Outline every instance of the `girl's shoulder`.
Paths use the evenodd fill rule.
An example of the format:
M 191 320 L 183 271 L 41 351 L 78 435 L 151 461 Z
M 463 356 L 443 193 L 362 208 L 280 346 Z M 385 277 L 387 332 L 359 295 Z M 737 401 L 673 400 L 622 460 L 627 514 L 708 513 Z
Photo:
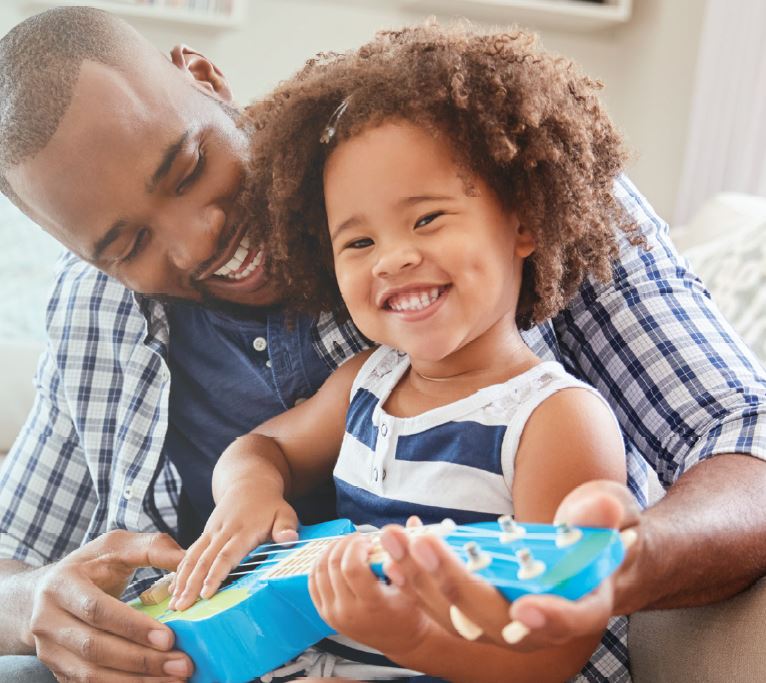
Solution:
M 383 345 L 373 350 L 367 357 L 365 361 L 358 371 L 352 387 L 352 396 L 358 389 L 364 388 L 379 397 L 385 390 L 387 394 L 407 369 L 410 363 L 408 355 L 391 347 Z

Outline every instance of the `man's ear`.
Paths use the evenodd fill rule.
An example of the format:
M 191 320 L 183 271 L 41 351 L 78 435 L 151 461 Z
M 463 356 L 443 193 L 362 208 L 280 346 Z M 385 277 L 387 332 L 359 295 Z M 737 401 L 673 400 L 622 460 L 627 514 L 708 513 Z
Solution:
M 232 94 L 227 79 L 216 65 L 202 54 L 183 44 L 178 44 L 171 49 L 171 62 L 186 75 L 191 78 L 195 86 L 225 102 L 232 102 Z

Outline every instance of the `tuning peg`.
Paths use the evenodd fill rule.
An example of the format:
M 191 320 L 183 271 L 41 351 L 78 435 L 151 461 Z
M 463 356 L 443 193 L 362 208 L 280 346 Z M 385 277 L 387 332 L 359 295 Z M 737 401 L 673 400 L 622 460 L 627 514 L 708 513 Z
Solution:
M 175 576 L 175 572 L 172 572 L 160 578 L 149 588 L 140 594 L 139 598 L 143 605 L 157 605 L 170 596 L 169 587 Z
M 521 580 L 526 580 L 534 578 L 542 574 L 546 569 L 545 563 L 534 558 L 531 551 L 527 548 L 522 548 L 516 552 L 516 556 L 520 563 L 520 568 L 516 576 Z
M 556 546 L 559 548 L 567 547 L 576 543 L 582 538 L 582 534 L 581 530 L 566 523 L 557 525 L 556 534 Z
M 464 545 L 464 549 L 468 556 L 467 567 L 469 571 L 477 571 L 486 567 L 490 564 L 491 560 L 490 556 L 486 553 L 484 553 L 476 542 L 471 541 Z
M 498 523 L 501 529 L 500 542 L 503 543 L 511 543 L 523 537 L 526 533 L 525 529 L 514 521 L 510 515 L 504 515 L 498 518 Z

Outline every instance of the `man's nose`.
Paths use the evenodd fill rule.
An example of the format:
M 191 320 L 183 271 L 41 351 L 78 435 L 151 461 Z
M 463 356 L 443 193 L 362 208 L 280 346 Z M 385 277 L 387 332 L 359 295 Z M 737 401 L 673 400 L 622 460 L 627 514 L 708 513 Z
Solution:
M 225 212 L 218 206 L 210 205 L 202 208 L 182 210 L 176 208 L 163 216 L 161 227 L 169 261 L 179 270 L 186 272 L 193 271 L 206 261 L 213 257 L 221 246 L 219 242 L 225 228 L 226 218 Z
M 412 242 L 408 240 L 387 246 L 379 245 L 378 250 L 378 258 L 372 270 L 373 276 L 384 278 L 394 276 L 402 271 L 414 268 L 422 262 L 422 255 L 420 251 Z

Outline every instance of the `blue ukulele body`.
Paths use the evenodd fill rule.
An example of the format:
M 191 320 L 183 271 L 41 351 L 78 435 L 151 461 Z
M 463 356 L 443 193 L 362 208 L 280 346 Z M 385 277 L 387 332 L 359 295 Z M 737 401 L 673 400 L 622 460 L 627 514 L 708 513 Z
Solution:
M 241 574 L 209 600 L 201 600 L 183 612 L 167 610 L 167 599 L 157 605 L 144 605 L 137 599 L 131 605 L 164 623 L 175 632 L 177 647 L 188 654 L 196 664 L 191 683 L 246 683 L 286 663 L 312 645 L 335 632 L 318 614 L 308 592 L 308 572 L 313 561 L 334 539 L 357 530 L 348 519 L 300 528 L 300 542 L 290 546 L 264 545 L 254 550 L 240 566 L 248 569 L 233 574 Z M 463 545 L 469 542 L 480 550 L 483 567 L 474 572 L 494 585 L 510 601 L 526 594 L 551 593 L 570 599 L 576 599 L 592 591 L 618 567 L 624 556 L 624 549 L 616 531 L 605 529 L 584 529 L 571 531 L 566 545 L 560 542 L 563 535 L 550 525 L 517 525 L 516 529 L 525 535 L 518 538 L 502 534 L 495 522 L 483 522 L 452 528 L 443 538 L 459 555 L 470 560 Z M 522 549 L 531 551 L 534 560 L 526 566 L 534 576 L 524 575 L 518 553 Z M 371 567 L 375 573 L 382 576 L 381 558 L 372 558 Z

